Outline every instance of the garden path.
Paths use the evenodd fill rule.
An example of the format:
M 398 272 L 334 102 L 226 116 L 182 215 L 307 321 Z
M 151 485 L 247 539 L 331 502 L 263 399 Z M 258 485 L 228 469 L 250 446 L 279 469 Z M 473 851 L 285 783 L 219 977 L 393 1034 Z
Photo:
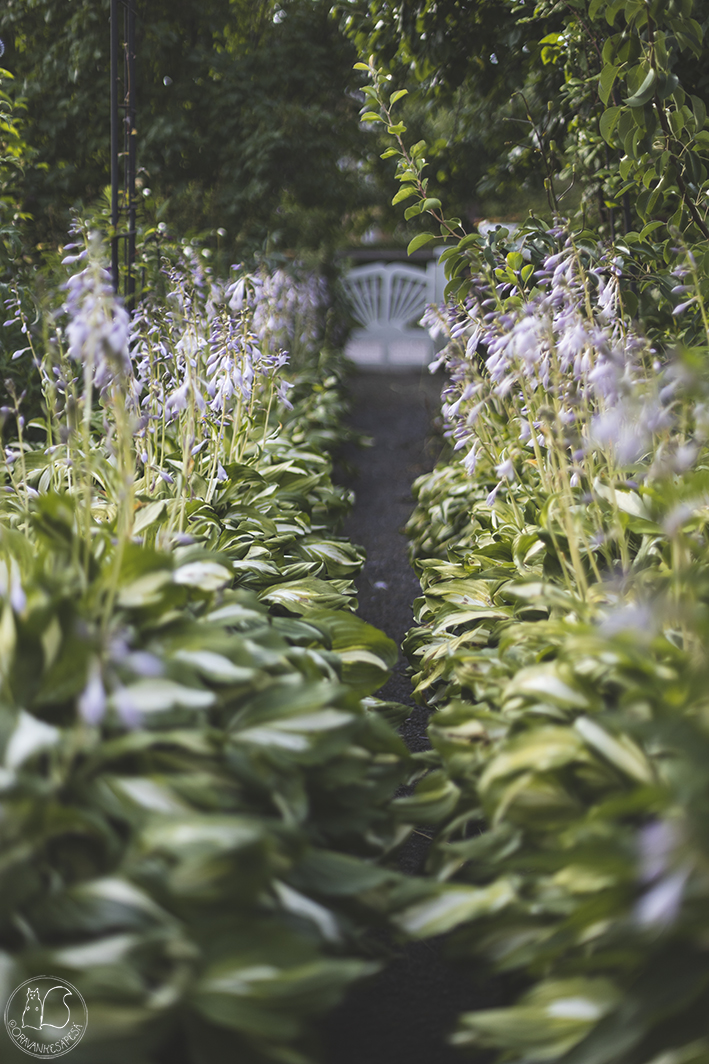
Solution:
M 351 426 L 373 440 L 373 447 L 362 449 L 350 443 L 343 456 L 346 473 L 340 477 L 356 491 L 356 503 L 344 529 L 350 540 L 367 548 L 367 561 L 358 579 L 359 616 L 383 630 L 399 644 L 413 621 L 412 604 L 421 587 L 408 562 L 406 540 L 401 530 L 412 510 L 411 482 L 420 474 L 432 468 L 439 448 L 431 424 L 438 410 L 442 378 L 423 369 L 403 371 L 361 371 L 350 381 Z M 461 1058 L 444 1043 L 458 1013 L 473 1006 L 470 986 L 456 968 L 442 959 L 438 942 L 425 942 L 394 949 L 394 957 L 382 974 L 355 989 L 326 1023 L 327 1064 L 459 1064 Z M 412 705 L 412 713 L 402 731 L 410 750 L 427 749 L 426 712 L 414 704 L 403 657 L 379 696 Z M 423 836 L 414 836 L 400 859 L 402 870 L 414 875 L 422 870 L 427 843 Z

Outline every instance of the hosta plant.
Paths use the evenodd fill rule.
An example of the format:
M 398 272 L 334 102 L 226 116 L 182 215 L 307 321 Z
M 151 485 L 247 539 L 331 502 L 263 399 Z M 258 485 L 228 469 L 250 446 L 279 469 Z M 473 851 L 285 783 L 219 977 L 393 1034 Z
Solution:
M 26 321 L 31 356 L 43 381 L 46 416 L 25 426 L 20 395 L 6 412 L 18 434 L 6 447 L 0 540 L 0 738 L 3 809 L 0 905 L 3 986 L 7 989 L 45 969 L 74 981 L 86 998 L 91 1023 L 76 1060 L 206 1061 L 225 1054 L 253 1061 L 305 1062 L 318 1053 L 311 1020 L 336 1003 L 352 981 L 377 969 L 376 951 L 366 931 L 381 922 L 392 874 L 380 861 L 408 831 L 392 813 L 390 799 L 409 773 L 407 751 L 372 697 L 397 656 L 391 640 L 355 616 L 352 578 L 363 556 L 334 531 L 349 501 L 331 482 L 329 457 L 310 439 L 332 437 L 338 376 L 321 360 L 321 379 L 309 394 L 317 357 L 294 384 L 291 408 L 279 342 L 256 317 L 263 285 L 240 275 L 226 290 L 200 271 L 172 270 L 166 303 L 143 307 L 132 322 L 110 293 L 95 237 L 68 254 L 75 262 L 61 309 L 38 339 Z
M 701 943 L 708 910 L 704 808 L 709 780 L 705 766 L 707 511 L 706 390 L 701 349 L 670 352 L 649 345 L 625 317 L 614 286 L 614 263 L 566 241 L 538 271 L 509 256 L 476 282 L 464 309 L 444 312 L 452 343 L 444 354 L 452 373 L 444 404 L 452 443 L 447 462 L 418 482 L 418 508 L 409 526 L 424 592 L 417 606 L 418 625 L 406 638 L 419 694 L 432 705 L 430 770 L 405 808 L 436 830 L 428 867 L 432 879 L 399 887 L 399 928 L 417 938 L 453 931 L 451 948 L 514 975 L 507 1007 L 463 1014 L 452 1040 L 460 1046 L 496 1048 L 503 1060 L 632 1061 L 702 1059 L 706 1053 L 703 998 L 709 973 Z M 678 259 L 678 296 L 705 314 L 693 256 Z

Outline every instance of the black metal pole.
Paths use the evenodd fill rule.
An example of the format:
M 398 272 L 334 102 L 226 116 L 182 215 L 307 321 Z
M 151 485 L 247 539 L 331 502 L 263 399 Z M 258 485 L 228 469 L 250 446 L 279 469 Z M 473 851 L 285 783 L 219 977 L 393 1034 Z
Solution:
M 111 243 L 111 272 L 114 291 L 119 292 L 121 267 L 124 273 L 123 292 L 127 306 L 132 309 L 135 297 L 136 211 L 136 87 L 135 25 L 136 19 L 134 0 L 110 0 L 111 148 L 111 224 L 113 233 Z M 123 7 L 122 34 L 119 28 L 119 4 Z M 123 53 L 122 77 L 119 71 L 119 54 L 122 47 Z
M 124 203 L 127 214 L 128 227 L 126 237 L 126 271 L 125 296 L 128 307 L 133 310 L 135 295 L 136 210 L 136 144 L 137 140 L 136 121 L 135 46 L 135 10 L 133 0 L 123 0 L 125 9 L 125 147 L 124 152 L 125 172 Z
M 111 224 L 113 233 L 111 241 L 111 272 L 114 291 L 118 292 L 119 280 L 119 256 L 118 239 L 119 197 L 119 88 L 118 65 L 119 43 L 118 14 L 118 0 L 110 0 L 110 142 L 111 164 Z

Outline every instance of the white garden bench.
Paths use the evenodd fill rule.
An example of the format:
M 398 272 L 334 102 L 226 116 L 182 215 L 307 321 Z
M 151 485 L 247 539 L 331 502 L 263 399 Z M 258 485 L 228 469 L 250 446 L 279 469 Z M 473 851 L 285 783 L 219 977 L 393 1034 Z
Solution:
M 425 269 L 391 263 L 382 263 L 354 268 L 347 275 L 344 282 L 350 300 L 353 316 L 360 327 L 353 331 L 345 353 L 358 364 L 369 366 L 410 366 L 427 364 L 433 358 L 434 344 L 426 331 L 418 323 L 427 305 L 441 299 L 443 285 L 441 268 L 437 262 L 430 262 Z

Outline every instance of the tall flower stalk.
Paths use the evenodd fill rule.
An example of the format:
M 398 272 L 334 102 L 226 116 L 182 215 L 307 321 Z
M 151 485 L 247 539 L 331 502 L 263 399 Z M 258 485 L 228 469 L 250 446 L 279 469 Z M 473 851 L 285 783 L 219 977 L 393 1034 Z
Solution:
M 521 528 L 526 500 L 545 510 L 547 527 L 567 585 L 586 597 L 590 581 L 600 581 L 602 573 L 627 572 L 632 560 L 618 492 L 653 480 L 659 454 L 675 464 L 686 458 L 690 426 L 677 420 L 676 399 L 680 385 L 675 364 L 661 362 L 651 344 L 624 321 L 619 281 L 622 263 L 610 252 L 594 256 L 578 249 L 561 228 L 555 233 L 562 246 L 536 269 L 519 251 L 473 278 L 469 294 L 460 306 L 429 307 L 423 322 L 449 339 L 436 365 L 444 361 L 450 375 L 443 406 L 446 429 L 469 474 L 493 480 L 487 503 L 506 497 Z

